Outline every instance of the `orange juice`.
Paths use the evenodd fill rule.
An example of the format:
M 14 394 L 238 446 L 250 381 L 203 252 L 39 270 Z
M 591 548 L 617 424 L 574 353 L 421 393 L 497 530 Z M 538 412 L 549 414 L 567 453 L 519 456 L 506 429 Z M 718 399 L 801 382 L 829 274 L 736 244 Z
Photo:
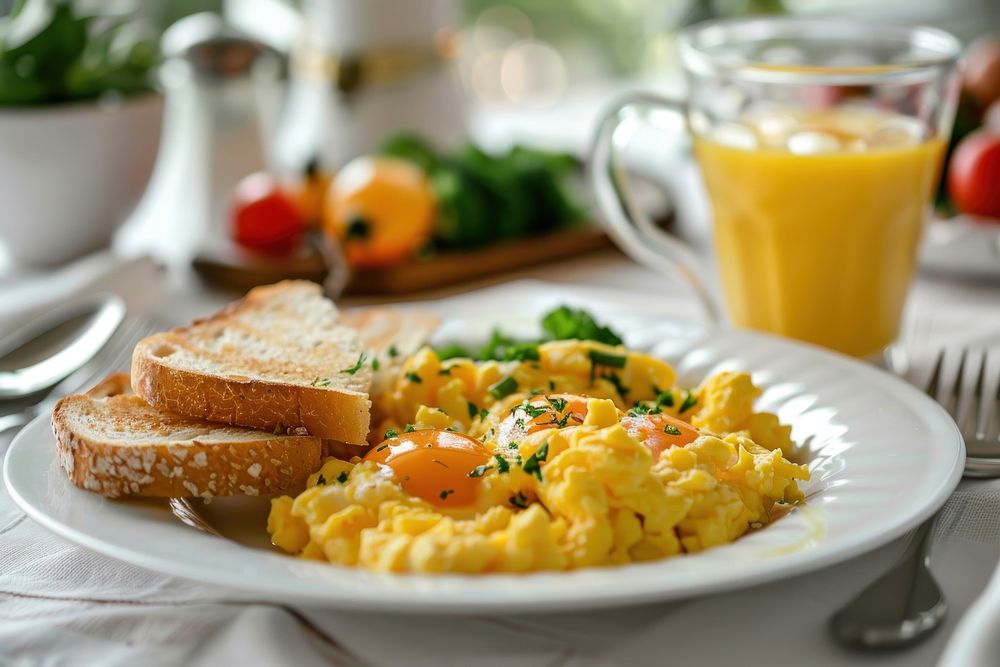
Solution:
M 914 273 L 918 244 L 936 180 L 943 150 L 941 139 L 922 139 L 913 119 L 870 111 L 840 109 L 810 114 L 775 113 L 746 118 L 742 124 L 714 129 L 713 134 L 695 133 L 695 149 L 713 209 L 715 246 L 729 312 L 735 325 L 769 331 L 859 356 L 874 355 L 897 338 L 905 298 Z

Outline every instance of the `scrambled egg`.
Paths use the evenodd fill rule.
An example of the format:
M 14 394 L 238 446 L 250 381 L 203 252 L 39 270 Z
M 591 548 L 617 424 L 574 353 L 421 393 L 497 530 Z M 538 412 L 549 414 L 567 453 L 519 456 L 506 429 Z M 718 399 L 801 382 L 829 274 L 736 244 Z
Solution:
M 809 479 L 807 468 L 787 460 L 794 448 L 789 429 L 772 414 L 754 412 L 753 403 L 760 393 L 747 373 L 727 372 L 708 378 L 700 388 L 689 391 L 675 387 L 675 372 L 665 361 L 620 347 L 576 340 L 542 343 L 535 358 L 509 362 L 441 361 L 429 347 L 408 358 L 392 386 L 374 400 L 384 418 L 372 440 L 377 443 L 363 460 L 327 459 L 298 497 L 274 498 L 267 526 L 275 544 L 291 554 L 384 572 L 521 572 L 622 564 L 694 552 L 733 541 L 751 529 L 764 525 L 804 498 L 796 482 Z

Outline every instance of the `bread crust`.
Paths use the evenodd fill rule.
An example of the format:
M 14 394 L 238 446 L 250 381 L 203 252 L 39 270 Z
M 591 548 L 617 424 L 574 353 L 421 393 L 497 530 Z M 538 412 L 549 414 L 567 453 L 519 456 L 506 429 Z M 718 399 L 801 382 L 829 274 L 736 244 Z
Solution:
M 345 390 L 332 391 L 328 389 L 255 380 L 239 381 L 171 367 L 159 362 L 150 352 L 150 347 L 158 343 L 157 336 L 151 336 L 135 347 L 132 360 L 132 387 L 136 394 L 158 409 L 189 417 L 271 432 L 288 428 L 304 428 L 313 436 L 341 441 L 351 444 L 365 444 L 369 429 L 371 403 L 366 394 Z
M 292 428 L 304 428 L 313 436 L 356 444 L 364 444 L 369 430 L 371 402 L 367 393 L 346 387 L 312 386 L 306 384 L 229 376 L 176 367 L 157 355 L 158 350 L 183 345 L 186 339 L 200 335 L 196 329 L 226 324 L 236 313 L 258 309 L 296 292 L 320 295 L 320 286 L 302 281 L 284 281 L 276 284 L 253 289 L 241 300 L 208 317 L 195 320 L 191 325 L 152 335 L 139 342 L 133 352 L 131 371 L 132 386 L 136 394 L 158 409 L 193 418 L 252 428 L 270 432 Z M 363 368 L 358 378 L 370 372 L 370 368 Z
M 56 438 L 58 459 L 75 486 L 110 497 L 132 496 L 155 497 L 204 497 L 239 495 L 264 495 L 289 492 L 303 486 L 307 477 L 318 468 L 322 461 L 323 445 L 319 437 L 292 435 L 277 435 L 259 440 L 205 443 L 198 440 L 136 446 L 90 438 L 73 425 L 79 402 L 98 402 L 106 399 L 75 395 L 62 398 L 53 409 L 52 428 Z M 141 398 L 121 395 L 114 400 L 134 401 L 141 407 Z

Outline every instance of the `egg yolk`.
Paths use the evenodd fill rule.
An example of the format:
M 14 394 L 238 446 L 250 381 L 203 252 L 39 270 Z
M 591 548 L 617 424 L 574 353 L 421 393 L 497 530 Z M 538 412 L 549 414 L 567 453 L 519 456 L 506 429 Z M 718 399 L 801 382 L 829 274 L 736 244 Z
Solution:
M 633 437 L 639 440 L 649 448 L 653 456 L 654 461 L 658 459 L 661 452 L 670 447 L 686 445 L 692 442 L 699 437 L 700 433 L 687 422 L 665 414 L 648 414 L 644 415 L 628 415 L 622 419 L 621 424 Z
M 523 421 L 525 435 L 552 428 L 561 428 L 581 425 L 586 418 L 588 410 L 587 406 L 588 398 L 580 395 L 570 394 L 553 394 L 546 396 L 536 396 L 521 404 L 514 407 L 504 419 L 504 422 L 513 423 L 519 419 Z
M 393 472 L 395 481 L 409 494 L 422 499 L 435 506 L 445 508 L 461 508 L 476 504 L 480 477 L 470 477 L 469 473 L 479 466 L 488 463 L 490 454 L 480 441 L 464 434 L 436 429 L 428 429 L 409 432 L 387 439 L 370 450 L 363 459 L 388 466 Z

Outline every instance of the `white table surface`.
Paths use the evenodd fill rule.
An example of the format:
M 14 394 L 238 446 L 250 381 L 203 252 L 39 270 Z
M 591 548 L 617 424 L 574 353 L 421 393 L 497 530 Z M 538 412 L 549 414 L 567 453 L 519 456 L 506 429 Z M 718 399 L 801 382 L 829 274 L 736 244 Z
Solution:
M 51 535 L 22 516 L 5 495 L 0 495 L 0 563 L 12 564 L 0 569 L 0 663 L 29 664 L 306 664 L 432 665 L 473 664 L 519 665 L 770 664 L 850 665 L 934 665 L 962 614 L 989 580 L 1000 552 L 1000 482 L 965 482 L 949 505 L 936 533 L 933 569 L 952 606 L 944 627 L 925 643 L 901 653 L 861 654 L 840 649 L 827 635 L 825 618 L 887 568 L 904 548 L 905 539 L 826 570 L 766 586 L 677 603 L 579 614 L 442 619 L 335 613 L 317 609 L 292 609 L 264 602 L 239 602 L 238 595 L 151 573 L 90 554 Z M 420 298 L 456 297 L 447 307 L 459 309 L 484 300 L 484 294 L 460 296 L 471 289 L 503 289 L 502 280 L 529 278 L 550 281 L 546 289 L 574 298 L 593 298 L 687 319 L 699 317 L 681 284 L 639 267 L 612 250 L 468 285 L 458 286 Z M 914 288 L 902 342 L 915 358 L 910 377 L 923 382 L 931 355 L 940 345 L 980 347 L 1000 343 L 1000 286 L 920 279 Z M 118 288 L 135 308 L 146 308 L 168 322 L 183 322 L 223 304 L 230 296 L 206 291 L 185 275 L 158 274 L 140 261 L 125 274 L 104 279 L 102 285 Z M 87 281 L 76 275 L 62 287 L 77 288 Z M 11 287 L 8 302 L 25 293 L 23 287 Z M 361 300 L 347 299 L 344 306 L 358 305 Z

